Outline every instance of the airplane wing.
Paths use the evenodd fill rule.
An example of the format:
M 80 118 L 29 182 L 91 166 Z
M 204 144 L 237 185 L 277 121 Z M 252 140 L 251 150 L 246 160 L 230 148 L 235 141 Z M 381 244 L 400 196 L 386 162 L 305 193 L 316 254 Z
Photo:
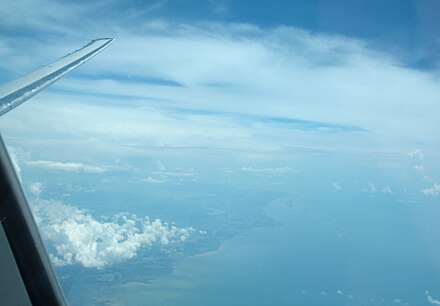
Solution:
M 31 73 L 21 78 L 0 86 L 0 116 L 8 112 L 24 102 L 56 81 L 94 56 L 105 48 L 115 40 L 110 38 L 109 38 L 95 39 L 85 46 L 67 55 L 55 62 Z
M 53 270 L 31 211 L 9 155 L 0 134 L 0 305 L 67 305 L 64 295 Z M 54 63 L 29 74 L 17 80 L 0 87 L 0 115 L 4 114 L 27 100 L 72 70 L 88 60 L 113 42 L 112 38 L 94 40 L 84 47 L 60 59 Z

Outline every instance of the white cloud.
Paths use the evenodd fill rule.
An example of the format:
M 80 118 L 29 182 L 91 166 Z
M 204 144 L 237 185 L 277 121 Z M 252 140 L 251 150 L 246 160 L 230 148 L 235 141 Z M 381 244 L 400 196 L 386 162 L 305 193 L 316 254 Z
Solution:
M 163 181 L 159 179 L 155 179 L 151 177 L 149 177 L 143 180 L 143 181 L 150 184 L 159 184 L 163 183 Z
M 162 171 L 150 171 L 155 177 L 150 176 L 142 180 L 145 182 L 151 184 L 159 184 L 167 182 L 194 182 L 198 181 L 198 174 L 192 169 L 173 169 L 173 171 L 166 171 L 166 167 L 163 167 Z
M 241 170 L 243 171 L 256 173 L 275 174 L 284 174 L 289 173 L 294 171 L 291 168 L 287 167 L 265 168 L 261 168 L 247 167 L 242 167 Z
M 339 295 L 344 295 L 344 293 L 340 290 L 338 290 L 335 292 Z
M 169 171 L 171 172 L 153 172 L 151 173 L 158 174 L 159 174 L 166 177 L 166 176 L 175 177 L 184 177 L 188 178 L 189 177 L 194 177 L 198 174 L 192 171 L 177 171 L 173 172 Z
M 139 146 L 224 148 L 245 152 L 250 151 L 275 151 L 289 144 L 330 148 L 338 147 L 348 150 L 361 147 L 366 150 L 376 150 L 378 145 L 391 146 L 409 142 L 435 139 L 437 102 L 440 98 L 439 81 L 430 73 L 408 68 L 390 55 L 370 50 L 366 42 L 345 37 L 311 33 L 291 27 L 262 29 L 252 25 L 240 24 L 205 23 L 201 25 L 175 24 L 166 20 L 155 19 L 139 23 L 132 20 L 112 21 L 116 26 L 106 28 L 106 20 L 92 23 L 86 11 L 79 6 L 70 5 L 66 8 L 53 4 L 48 11 L 70 10 L 68 22 L 76 24 L 70 27 L 74 37 L 81 37 L 81 27 L 90 26 L 90 36 L 108 31 L 119 38 L 115 46 L 107 49 L 92 64 L 81 67 L 82 75 L 66 79 L 56 85 L 60 89 L 67 89 L 63 94 L 53 92 L 45 95 L 44 103 L 33 103 L 4 123 L 10 131 L 32 133 L 52 131 L 62 141 L 65 134 L 93 143 L 92 149 L 101 149 L 105 144 L 114 149 L 113 144 Z M 272 121 L 258 121 L 259 117 L 293 118 L 361 127 L 374 133 L 374 137 L 369 137 L 367 132 L 358 135 L 348 134 L 322 137 L 324 127 L 314 126 L 314 133 L 309 133 Z M 52 23 L 67 28 L 61 21 L 37 13 L 25 15 L 26 24 L 33 27 L 36 22 L 49 24 L 47 28 L 57 29 Z M 32 52 L 33 62 L 45 63 L 46 51 L 48 42 L 35 40 L 38 51 Z M 3 9 L 3 16 L 8 16 L 3 22 L 13 25 L 15 6 Z M 206 111 L 193 114 L 169 111 L 177 106 L 189 110 Z M 162 86 L 147 79 L 164 80 L 181 86 Z M 68 92 L 89 93 L 95 96 L 76 96 Z M 13 50 L 20 49 L 23 56 L 25 48 L 18 48 L 8 41 Z M 414 92 L 420 93 L 416 104 L 412 97 Z M 14 57 L 12 53 L 3 61 L 9 63 Z M 244 124 L 240 115 L 250 119 Z M 80 24 L 76 20 L 90 20 Z M 79 105 L 79 99 L 88 101 Z M 29 119 L 29 124 L 19 124 Z M 30 127 L 39 127 L 33 132 Z
M 420 160 L 423 159 L 424 155 L 421 151 L 422 150 L 417 149 L 407 154 L 411 157 L 412 157 L 416 158 Z
M 50 252 L 53 263 L 58 266 L 78 264 L 87 267 L 103 267 L 136 257 L 139 250 L 144 247 L 148 247 L 154 244 L 166 245 L 170 243 L 186 241 L 195 230 L 189 227 L 181 228 L 165 223 L 158 219 L 154 220 L 121 214 L 105 219 L 96 219 L 87 211 L 55 201 L 39 200 L 32 207 L 37 222 L 44 238 L 53 245 L 53 252 Z
M 368 184 L 370 189 L 370 192 L 374 193 L 377 192 L 377 188 L 375 187 L 374 182 L 370 181 Z
M 368 187 L 364 188 L 363 189 L 364 192 L 372 193 L 376 193 L 380 191 L 380 192 L 384 193 L 393 194 L 393 192 L 392 188 L 388 185 L 382 186 L 381 188 L 374 183 L 373 181 L 369 181 L 368 183 Z
M 427 301 L 431 304 L 436 305 L 440 305 L 440 300 L 437 300 L 432 297 L 429 293 L 428 291 L 425 292 L 427 296 Z
M 440 184 L 436 183 L 434 183 L 433 187 L 420 190 L 422 191 L 420 192 L 427 196 L 438 196 L 440 193 Z
M 45 187 L 43 183 L 39 182 L 30 182 L 29 185 L 29 190 L 35 197 L 39 198 L 39 197 L 43 191 Z
M 422 171 L 424 170 L 424 167 L 421 165 L 415 165 L 414 168 L 415 170 Z
M 342 190 L 342 188 L 338 182 L 332 182 L 332 185 L 334 189 L 338 190 Z
M 385 193 L 393 194 L 393 192 L 390 186 L 388 185 L 384 186 L 383 186 L 381 190 L 384 194 Z
M 45 169 L 62 171 L 73 172 L 99 173 L 107 172 L 107 169 L 103 167 L 86 165 L 81 163 L 68 162 L 66 163 L 54 161 L 42 160 L 38 160 L 34 161 L 27 161 L 26 163 L 29 165 Z
M 368 183 L 368 187 L 363 189 L 364 192 L 376 193 L 378 191 L 373 181 L 369 181 Z

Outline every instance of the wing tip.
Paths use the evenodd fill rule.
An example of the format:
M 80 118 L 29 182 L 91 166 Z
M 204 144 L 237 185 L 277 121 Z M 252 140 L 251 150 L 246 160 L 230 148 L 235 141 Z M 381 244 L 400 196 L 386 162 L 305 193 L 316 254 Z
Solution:
M 91 42 L 100 41 L 109 41 L 107 42 L 111 43 L 115 41 L 115 38 L 108 37 L 104 37 L 102 38 L 97 38 L 92 40 Z

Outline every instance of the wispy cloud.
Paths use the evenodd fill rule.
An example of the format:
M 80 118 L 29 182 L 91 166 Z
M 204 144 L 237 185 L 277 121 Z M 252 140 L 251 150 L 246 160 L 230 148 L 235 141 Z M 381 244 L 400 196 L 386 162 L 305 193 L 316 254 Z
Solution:
M 45 169 L 61 171 L 74 172 L 98 173 L 102 173 L 107 171 L 107 169 L 103 167 L 86 165 L 81 163 L 68 162 L 66 163 L 54 161 L 42 160 L 38 160 L 34 161 L 27 161 L 26 164 L 28 165 Z
M 167 182 L 177 181 L 184 182 L 193 182 L 197 181 L 198 177 L 197 172 L 192 168 L 186 169 L 174 168 L 176 169 L 168 168 L 160 161 L 155 161 L 155 171 L 149 172 L 154 176 L 150 176 L 142 180 L 145 182 L 151 184 L 159 184 Z
M 337 190 L 342 190 L 342 188 L 338 182 L 332 182 L 332 187 Z
M 289 144 L 301 145 L 340 146 L 347 149 L 359 146 L 374 151 L 374 145 L 395 145 L 416 139 L 433 140 L 431 128 L 436 126 L 435 103 L 440 97 L 438 81 L 427 72 L 415 71 L 406 67 L 390 55 L 370 50 L 364 41 L 334 35 L 314 34 L 292 27 L 280 27 L 265 29 L 249 24 L 205 23 L 201 24 L 177 24 L 165 19 L 149 18 L 136 23 L 137 14 L 115 20 L 99 14 L 94 19 L 78 5 L 71 4 L 64 8 L 51 1 L 40 1 L 41 5 L 49 2 L 50 11 L 69 10 L 72 43 L 76 43 L 83 32 L 76 20 L 86 20 L 89 35 L 112 35 L 118 37 L 118 42 L 69 79 L 64 80 L 56 86 L 65 93 L 45 96 L 45 100 L 63 101 L 63 113 L 74 123 L 75 129 L 68 130 L 76 135 L 92 134 L 88 139 L 102 139 L 102 133 L 114 135 L 116 141 L 129 137 L 127 141 L 143 139 L 144 145 L 192 145 L 252 150 L 274 148 Z M 61 33 L 52 23 L 62 26 L 62 21 L 37 14 L 30 14 L 23 19 L 28 28 L 38 22 Z M 346 135 L 329 138 L 321 134 L 341 132 L 341 127 L 358 127 L 357 131 L 372 131 L 381 137 L 374 138 L 367 136 L 357 137 Z M 98 111 L 78 111 L 78 97 L 71 92 L 91 94 L 86 98 Z M 53 111 L 41 112 L 51 127 L 63 124 Z M 169 110 L 177 105 L 187 110 L 210 111 L 210 114 L 181 114 Z M 3 22 L 12 25 L 16 7 L 5 7 L 2 16 L 9 16 Z M 148 79 L 163 80 L 182 85 L 168 88 L 144 81 Z M 315 123 L 314 135 L 298 129 L 298 122 Z M 260 117 L 296 120 L 294 124 L 270 120 L 259 120 Z M 36 50 L 47 50 L 47 42 L 35 40 Z M 33 106 L 20 115 L 28 117 L 41 106 Z M 33 51 L 32 60 L 45 63 L 43 56 Z M 233 118 L 218 114 L 226 113 L 245 116 L 254 119 Z M 413 92 L 421 92 L 416 106 L 412 97 Z M 11 129 L 17 127 L 18 123 L 6 122 Z M 153 113 L 149 114 L 145 104 L 151 105 Z M 12 51 L 4 62 L 14 59 Z M 21 50 L 20 57 L 27 48 L 12 48 Z M 113 27 L 106 26 L 108 21 L 115 23 Z M 98 1 L 96 6 L 105 6 L 104 2 Z M 80 107 L 92 110 L 83 103 Z M 109 100 L 117 103 L 102 103 Z
M 163 172 L 167 171 L 166 170 L 166 167 L 162 162 L 158 160 L 155 164 L 158 171 Z
M 290 173 L 295 171 L 289 167 L 284 167 L 266 168 L 262 168 L 246 167 L 242 167 L 241 170 L 247 172 L 257 173 L 272 174 L 285 174 Z
M 424 171 L 424 169 L 425 171 L 424 166 L 420 165 L 415 165 L 413 168 L 418 171 Z
M 145 182 L 151 184 L 159 184 L 163 183 L 163 180 L 152 178 L 154 177 L 149 177 L 147 178 L 142 180 Z

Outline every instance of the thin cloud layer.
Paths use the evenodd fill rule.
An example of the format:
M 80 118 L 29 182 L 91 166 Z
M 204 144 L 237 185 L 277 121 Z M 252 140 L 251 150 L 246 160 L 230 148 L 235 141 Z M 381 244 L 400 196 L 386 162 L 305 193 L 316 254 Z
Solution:
M 289 167 L 285 167 L 265 168 L 255 168 L 250 166 L 248 167 L 242 167 L 241 170 L 247 172 L 255 173 L 272 174 L 276 174 L 280 175 L 281 174 L 285 174 L 293 172 L 293 170 Z
M 81 72 L 56 84 L 57 88 L 65 90 L 63 95 L 45 96 L 45 106 L 50 99 L 56 101 L 70 122 L 68 132 L 74 134 L 100 136 L 104 133 L 131 139 L 144 136 L 148 144 L 187 145 L 199 144 L 240 149 L 247 143 L 246 149 L 273 145 L 318 145 L 324 147 L 340 145 L 376 149 L 380 144 L 404 151 L 400 146 L 413 147 L 414 140 L 431 142 L 436 134 L 438 101 L 440 97 L 439 82 L 433 73 L 417 71 L 407 67 L 392 55 L 373 51 L 365 41 L 339 36 L 315 34 L 292 27 L 262 28 L 247 24 L 206 23 L 202 24 L 175 24 L 166 20 L 156 19 L 139 23 L 131 21 L 136 27 L 118 25 L 108 30 L 118 37 L 117 43 L 100 55 L 98 60 L 81 67 Z M 268 120 L 261 120 L 261 116 L 314 122 L 316 134 L 291 132 L 293 124 Z M 40 124 L 55 127 L 66 124 L 61 117 L 41 110 Z M 328 132 L 339 133 L 348 129 L 374 133 L 360 138 L 345 135 L 329 143 Z M 78 106 L 78 101 L 85 97 L 73 96 L 73 92 L 95 95 L 86 99 L 95 106 L 83 112 L 85 105 Z M 145 105 L 151 106 L 154 116 L 149 115 L 141 121 L 139 117 L 144 116 Z M 194 111 L 183 115 L 187 119 L 184 126 L 180 124 L 181 110 Z M 7 127 L 23 129 L 23 125 L 8 122 Z M 161 120 L 168 122 L 167 128 L 156 128 Z M 73 15 L 86 14 L 79 9 L 71 9 Z M 95 26 L 90 31 L 98 34 L 104 30 Z M 47 49 L 47 42 L 40 42 L 40 49 Z M 234 114 L 238 120 L 232 120 L 224 113 Z M 34 114 L 35 108 L 29 107 L 29 113 Z M 40 23 L 46 20 L 36 15 Z M 60 133 L 61 128 L 52 128 Z M 371 142 L 374 137 L 375 147 Z
M 120 214 L 110 218 L 96 219 L 87 211 L 52 200 L 43 200 L 39 199 L 33 206 L 34 215 L 44 238 L 49 242 L 53 250 L 50 254 L 52 262 L 57 266 L 61 266 L 78 264 L 88 268 L 97 268 L 112 265 L 136 257 L 140 249 L 151 246 L 154 244 L 163 245 L 187 240 L 194 231 L 191 227 L 180 228 L 163 222 L 158 219 L 140 218 L 133 215 Z
M 93 166 L 87 165 L 80 163 L 68 162 L 66 163 L 53 161 L 43 160 L 38 160 L 34 161 L 27 161 L 28 165 L 45 169 L 61 171 L 74 172 L 97 173 L 102 173 L 106 171 L 106 168 L 98 166 Z

